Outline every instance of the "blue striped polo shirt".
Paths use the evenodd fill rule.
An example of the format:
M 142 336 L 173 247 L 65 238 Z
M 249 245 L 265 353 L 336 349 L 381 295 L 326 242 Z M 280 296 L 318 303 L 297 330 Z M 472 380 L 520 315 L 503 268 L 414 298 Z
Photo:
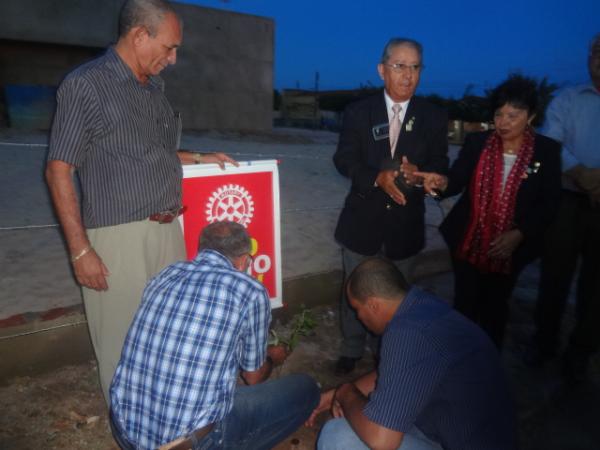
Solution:
M 415 424 L 428 438 L 441 444 L 445 450 L 507 450 L 516 448 L 516 420 L 498 352 L 490 340 L 481 329 L 436 297 L 416 288 L 411 288 L 383 333 L 376 389 L 371 394 L 363 412 L 369 419 L 389 429 L 406 432 Z

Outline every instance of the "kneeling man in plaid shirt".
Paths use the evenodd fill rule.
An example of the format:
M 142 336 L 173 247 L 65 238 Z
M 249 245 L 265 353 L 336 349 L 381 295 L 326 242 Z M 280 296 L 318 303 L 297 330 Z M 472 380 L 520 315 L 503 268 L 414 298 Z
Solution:
M 283 358 L 266 346 L 271 318 L 270 302 L 264 286 L 246 273 L 250 262 L 250 239 L 244 227 L 234 222 L 218 222 L 207 226 L 201 234 L 198 254 L 194 260 L 170 265 L 150 281 L 144 292 L 141 304 L 128 333 L 110 391 L 111 406 L 110 417 L 114 437 L 122 449 L 269 449 L 289 435 L 306 420 L 319 401 L 319 389 L 314 380 L 307 375 L 296 374 L 268 381 L 273 365 L 283 362 Z M 237 385 L 238 374 L 247 385 Z

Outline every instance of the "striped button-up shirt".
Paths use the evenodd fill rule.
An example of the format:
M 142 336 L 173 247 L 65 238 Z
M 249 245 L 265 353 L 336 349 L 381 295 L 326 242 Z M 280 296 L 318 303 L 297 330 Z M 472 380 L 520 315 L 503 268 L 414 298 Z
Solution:
M 269 299 L 264 286 L 248 275 L 235 269 L 228 259 L 216 252 L 208 250 L 200 253 L 193 261 L 176 263 L 163 270 L 146 287 L 140 307 L 129 330 L 110 390 L 111 408 L 115 418 L 128 440 L 140 449 L 153 449 L 211 423 L 221 420 L 232 408 L 238 370 L 255 371 L 265 362 L 268 332 L 271 316 Z
M 415 425 L 429 438 L 448 450 L 507 450 L 516 448 L 515 417 L 498 352 L 490 340 L 481 329 L 434 296 L 413 287 L 408 293 L 385 330 L 382 339 L 376 389 L 371 394 L 363 412 L 369 419 L 387 428 L 407 433 Z
M 151 214 L 180 206 L 182 170 L 176 153 L 181 129 L 180 119 L 173 112 L 163 92 L 163 80 L 152 76 L 146 85 L 141 84 L 112 47 L 103 56 L 79 67 L 68 75 L 58 89 L 56 111 L 50 139 L 49 160 L 61 160 L 76 167 L 82 189 L 82 213 L 85 226 L 91 228 L 115 225 L 145 219 Z

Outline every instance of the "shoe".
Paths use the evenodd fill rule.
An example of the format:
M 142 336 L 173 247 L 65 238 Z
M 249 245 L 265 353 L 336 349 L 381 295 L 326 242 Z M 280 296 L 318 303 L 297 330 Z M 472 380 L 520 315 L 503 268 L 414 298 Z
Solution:
M 341 356 L 336 363 L 335 370 L 335 375 L 345 375 L 353 371 L 355 367 L 356 363 L 361 358 L 356 358 Z
M 532 368 L 541 368 L 548 362 L 556 357 L 556 351 L 544 351 L 536 344 L 531 344 L 522 349 L 522 359 L 525 365 Z
M 587 381 L 587 373 L 590 359 L 590 355 L 575 351 L 568 348 L 563 357 L 562 374 L 566 383 L 572 386 L 579 385 Z

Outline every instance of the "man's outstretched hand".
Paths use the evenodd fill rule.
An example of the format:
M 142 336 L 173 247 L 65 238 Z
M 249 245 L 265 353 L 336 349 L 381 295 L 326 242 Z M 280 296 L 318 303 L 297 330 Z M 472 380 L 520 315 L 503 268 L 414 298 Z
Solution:
M 418 170 L 417 166 L 409 162 L 408 158 L 406 156 L 402 156 L 402 161 L 400 167 L 400 171 L 402 174 L 406 183 L 409 185 L 413 185 L 417 184 L 421 181 L 419 177 L 415 174 Z
M 218 152 L 213 153 L 207 153 L 202 155 L 202 163 L 215 163 L 219 165 L 221 169 L 225 169 L 225 163 L 230 163 L 237 167 L 239 163 L 224 153 Z
M 332 389 L 321 394 L 320 401 L 316 408 L 313 411 L 305 423 L 305 426 L 310 427 L 314 426 L 316 418 L 323 412 L 330 410 L 333 406 L 333 402 L 336 390 Z
M 398 188 L 395 183 L 395 179 L 399 176 L 399 171 L 395 170 L 382 170 L 377 176 L 376 181 L 376 185 L 389 195 L 395 202 L 401 205 L 406 205 L 406 199 L 404 195 Z
M 282 345 L 270 345 L 267 349 L 267 355 L 272 359 L 274 366 L 278 366 L 282 364 L 286 360 L 289 355 L 289 353 L 286 348 Z

